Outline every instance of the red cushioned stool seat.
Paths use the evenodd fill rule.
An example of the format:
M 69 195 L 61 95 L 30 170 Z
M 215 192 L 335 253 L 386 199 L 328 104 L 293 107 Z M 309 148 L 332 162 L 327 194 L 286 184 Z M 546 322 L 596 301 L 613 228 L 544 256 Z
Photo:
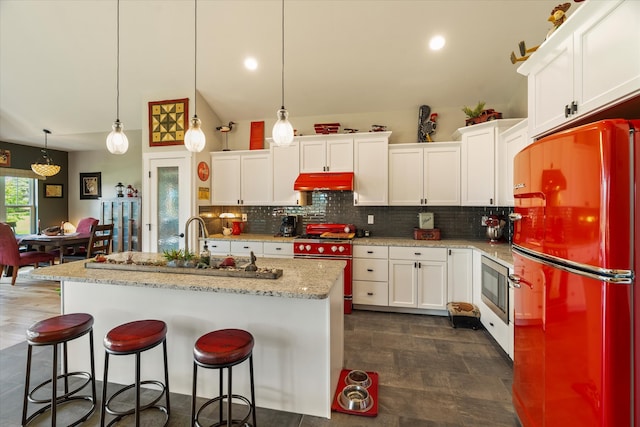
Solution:
M 116 416 L 106 425 L 110 426 L 116 423 L 126 416 L 135 414 L 135 425 L 139 427 L 141 412 L 147 409 L 156 409 L 162 411 L 165 415 L 164 427 L 168 424 L 170 411 L 168 370 L 166 341 L 167 327 L 165 322 L 158 320 L 139 320 L 120 325 L 110 330 L 104 338 L 105 356 L 105 362 L 103 386 L 103 395 L 100 425 L 104 427 L 107 413 Z M 110 396 L 107 395 L 109 355 L 130 355 L 135 354 L 135 382 L 119 390 Z M 164 383 L 156 380 L 148 380 L 142 381 L 140 377 L 141 353 L 155 347 L 163 343 L 164 369 Z M 132 388 L 135 388 L 135 407 L 124 411 L 119 411 L 112 409 L 111 404 L 114 399 Z M 148 385 L 155 386 L 159 391 L 154 399 L 145 405 L 141 405 L 141 385 Z M 157 404 L 164 395 L 165 401 L 165 406 Z
M 238 329 L 224 329 L 208 333 L 200 337 L 194 345 L 194 363 L 192 401 L 192 425 L 202 427 L 198 420 L 203 410 L 215 402 L 219 402 L 219 421 L 212 426 L 251 426 L 256 427 L 255 398 L 252 351 L 254 346 L 254 338 L 249 332 Z M 205 402 L 196 413 L 197 383 L 197 368 L 220 369 L 219 382 L 219 395 Z M 232 367 L 243 362 L 249 358 L 251 401 L 243 396 L 232 393 Z M 232 404 L 234 399 L 246 405 L 247 409 L 245 417 L 241 420 L 232 418 Z M 227 394 L 223 394 L 223 369 L 227 369 Z M 224 400 L 226 400 L 226 419 L 224 419 Z M 251 416 L 253 424 L 247 422 Z
M 88 408 L 79 418 L 68 426 L 75 426 L 87 420 L 94 410 L 96 403 L 95 375 L 93 351 L 93 327 L 94 319 L 90 314 L 82 313 L 73 313 L 53 317 L 35 323 L 27 329 L 26 334 L 28 346 L 24 396 L 23 401 L 22 426 L 26 425 L 39 415 L 49 410 L 51 411 L 51 425 L 56 427 L 57 406 L 73 401 L 86 401 L 91 403 Z M 52 346 L 52 371 L 51 378 L 30 389 L 32 350 L 34 346 Z M 87 334 L 89 335 L 89 352 L 91 372 L 68 372 L 67 342 L 81 337 Z M 58 376 L 58 344 L 63 344 L 63 372 Z M 51 398 L 40 398 L 36 397 L 45 386 L 49 386 L 51 391 Z M 45 405 L 32 414 L 27 416 L 29 403 L 41 404 Z M 57 384 L 58 379 L 63 379 L 64 391 L 63 395 L 58 395 Z M 81 378 L 86 381 L 72 384 L 74 388 L 70 390 L 69 383 L 69 378 Z M 91 384 L 91 395 L 79 395 L 76 394 Z

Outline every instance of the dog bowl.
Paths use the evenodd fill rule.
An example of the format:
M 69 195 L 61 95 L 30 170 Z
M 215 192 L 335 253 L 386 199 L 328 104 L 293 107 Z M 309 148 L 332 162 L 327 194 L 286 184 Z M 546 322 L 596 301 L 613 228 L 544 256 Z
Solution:
M 341 392 L 339 396 L 338 401 L 341 407 L 347 410 L 354 411 L 367 411 L 373 404 L 373 400 L 366 388 L 358 385 L 347 385 Z
M 367 388 L 371 385 L 371 380 L 369 376 L 366 372 L 359 370 L 351 370 L 345 378 L 345 383 L 348 385 L 358 385 L 362 387 Z

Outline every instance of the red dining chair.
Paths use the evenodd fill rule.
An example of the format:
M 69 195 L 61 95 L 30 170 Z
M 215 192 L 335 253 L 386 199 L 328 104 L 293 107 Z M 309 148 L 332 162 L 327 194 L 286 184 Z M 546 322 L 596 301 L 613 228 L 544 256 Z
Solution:
M 32 265 L 37 269 L 40 263 L 48 262 L 52 266 L 55 256 L 46 252 L 36 251 L 20 252 L 15 234 L 9 225 L 5 223 L 0 223 L 0 277 L 4 276 L 4 270 L 6 266 L 11 266 L 13 270 L 12 275 L 12 279 L 11 286 L 15 285 L 18 269 L 23 266 Z
M 85 217 L 87 218 L 82 218 L 78 223 L 76 227 L 76 233 L 81 234 L 87 234 L 91 233 L 91 229 L 93 225 L 98 225 L 99 221 L 98 219 L 90 217 Z

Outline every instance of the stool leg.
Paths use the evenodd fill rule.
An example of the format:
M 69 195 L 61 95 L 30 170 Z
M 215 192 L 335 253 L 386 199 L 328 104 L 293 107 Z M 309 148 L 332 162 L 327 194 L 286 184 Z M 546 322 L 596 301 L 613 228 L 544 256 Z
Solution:
M 135 400 L 136 400 L 135 407 L 135 426 L 138 427 L 140 424 L 140 379 L 141 381 L 140 374 L 140 360 L 141 356 L 140 352 L 136 352 L 135 375 L 135 391 L 136 395 Z
M 67 394 L 68 392 L 68 379 L 66 375 L 68 373 L 67 348 L 67 344 L 66 340 L 63 344 L 63 365 L 64 383 L 64 393 Z
M 51 408 L 51 426 L 54 427 L 56 426 L 56 415 L 57 411 L 56 410 L 57 407 L 56 403 L 57 383 L 57 374 L 58 352 L 58 345 L 54 343 L 53 348 L 53 357 L 52 380 L 52 386 L 51 384 L 52 389 Z
M 92 390 L 92 394 L 94 409 L 97 402 L 96 395 L 95 371 L 94 352 L 93 331 L 92 328 L 89 334 L 90 348 L 90 357 L 91 373 L 92 381 L 91 379 Z
M 164 364 L 165 384 L 165 388 L 166 406 L 167 416 L 169 416 L 170 412 L 170 408 L 169 385 L 168 363 L 167 352 L 166 338 L 163 342 Z
M 227 411 L 228 412 L 227 427 L 232 427 L 232 368 L 228 366 L 228 382 L 227 386 L 228 390 Z
M 31 365 L 32 351 L 32 346 L 28 343 L 27 361 L 25 381 L 25 389 L 23 401 L 23 405 L 22 420 L 21 425 L 23 426 L 26 424 L 27 414 L 28 398 L 30 382 Z
M 197 393 L 196 395 L 197 383 L 197 365 L 194 361 L 193 368 L 193 372 L 192 397 L 191 414 L 191 418 L 190 427 L 194 427 L 196 422 L 196 414 L 195 410 L 196 406 L 196 399 Z
M 219 405 L 219 423 L 222 423 L 223 417 L 223 398 L 222 400 L 223 392 L 223 380 L 224 370 L 222 367 L 219 371 L 220 376 L 219 381 L 219 396 L 221 396 L 220 402 Z
M 107 394 L 108 371 L 109 359 L 109 353 L 105 351 L 105 359 L 103 379 L 102 396 L 101 410 L 100 427 L 104 427 L 105 423 L 106 409 L 106 403 L 108 395 Z
M 250 369 L 250 376 L 251 398 L 251 405 L 253 425 L 252 427 L 256 427 L 256 409 L 255 400 L 254 379 L 253 362 L 253 358 L 252 353 L 249 359 Z

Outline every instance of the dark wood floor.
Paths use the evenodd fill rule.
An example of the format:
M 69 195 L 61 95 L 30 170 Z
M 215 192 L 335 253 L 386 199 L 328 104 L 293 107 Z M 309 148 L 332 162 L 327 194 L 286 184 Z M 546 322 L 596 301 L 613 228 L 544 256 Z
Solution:
M 512 365 L 484 330 L 452 329 L 445 317 L 356 311 L 345 319 L 345 368 L 377 372 L 379 376 L 379 415 L 374 418 L 334 413 L 331 420 L 258 408 L 258 427 L 315 427 L 334 426 L 357 427 L 361 426 L 408 427 L 460 426 L 487 427 L 518 426 L 511 402 Z M 0 425 L 4 427 L 19 426 L 26 356 L 25 330 L 32 322 L 60 313 L 58 283 L 29 280 L 22 270 L 16 286 L 12 287 L 8 278 L 0 279 Z M 189 426 L 190 396 L 171 394 L 171 426 Z M 36 373 L 44 378 L 49 374 L 48 361 L 50 352 L 41 354 Z M 73 417 L 75 408 L 68 408 L 59 413 L 58 425 L 66 425 L 65 420 Z M 98 425 L 100 415 L 96 412 L 84 425 L 93 426 Z M 51 425 L 47 416 L 29 425 Z M 159 424 L 152 414 L 143 425 L 155 426 Z

